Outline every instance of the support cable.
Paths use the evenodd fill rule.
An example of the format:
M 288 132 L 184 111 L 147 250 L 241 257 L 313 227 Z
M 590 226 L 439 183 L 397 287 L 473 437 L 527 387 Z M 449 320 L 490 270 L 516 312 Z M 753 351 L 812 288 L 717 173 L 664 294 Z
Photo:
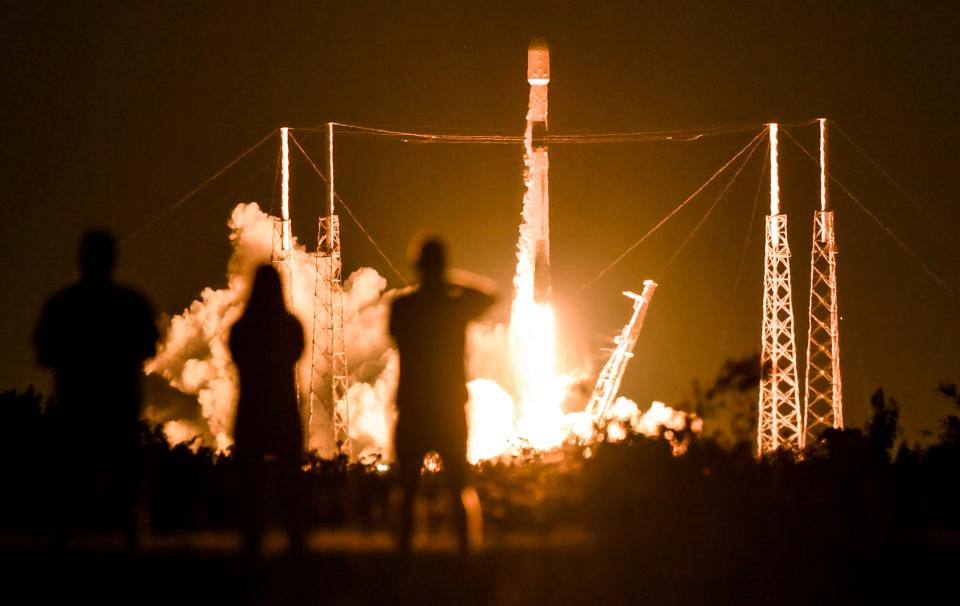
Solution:
M 354 222 L 371 244 L 379 255 L 383 259 L 398 278 L 406 286 L 410 286 L 409 282 L 396 267 L 391 261 L 338 193 L 334 192 L 335 198 L 344 208 Z M 290 138 L 303 155 L 319 177 L 326 183 L 326 177 L 318 167 L 314 161 L 300 144 L 292 133 L 290 133 Z
M 706 188 L 736 160 L 766 134 L 766 126 L 762 131 L 755 136 L 732 157 L 728 160 L 701 185 L 682 202 L 641 237 L 629 246 L 597 274 L 575 291 L 574 295 L 578 294 L 598 280 L 618 264 L 635 249 L 672 218 Z
M 898 244 L 903 251 L 914 260 L 929 277 L 946 291 L 951 297 L 960 303 L 960 294 L 956 291 L 927 264 L 922 259 L 919 255 L 902 240 L 855 196 L 832 174 L 828 174 L 829 179 L 838 186 L 857 207 L 869 217 Z M 816 163 L 820 162 L 811 153 L 788 132 L 784 128 L 784 132 L 792 142 L 800 148 L 808 158 Z
M 751 124 L 687 129 L 561 134 L 551 133 L 546 136 L 546 144 L 590 144 L 667 141 L 688 142 L 711 136 L 753 131 L 759 128 L 765 128 L 766 124 Z M 524 137 L 517 135 L 479 135 L 432 133 L 393 130 L 342 123 L 334 123 L 343 135 L 396 138 L 408 143 L 469 143 L 492 144 L 514 144 L 523 143 Z M 311 128 L 299 128 L 294 130 L 309 132 L 319 132 L 323 129 Z M 792 126 L 808 125 L 810 121 L 792 123 Z
M 831 120 L 831 127 L 841 134 L 877 171 L 886 180 L 906 199 L 922 214 L 929 224 L 938 230 L 943 236 L 950 237 L 941 223 L 937 221 L 935 216 L 920 203 L 915 197 L 910 194 L 892 178 L 889 173 L 882 168 L 872 157 L 845 132 L 835 121 Z
M 723 334 L 723 342 L 726 346 L 731 321 L 734 311 L 737 297 L 743 274 L 743 270 L 749 247 L 753 226 L 755 221 L 761 193 L 764 183 L 764 177 L 769 159 L 769 155 L 765 153 L 760 173 L 760 178 L 756 190 L 747 231 L 739 262 L 728 312 Z M 769 141 L 767 141 L 765 149 L 769 147 Z
M 657 275 L 656 281 L 660 281 L 663 275 L 692 239 L 709 217 L 713 211 L 745 167 L 749 162 L 753 154 L 760 146 L 760 142 L 758 141 L 752 148 L 750 152 L 743 161 L 703 216 L 665 264 Z
M 121 246 L 126 244 L 141 234 L 149 229 L 155 224 L 189 200 L 200 191 L 227 171 L 273 136 L 279 129 L 274 129 L 257 142 L 248 148 L 224 166 L 202 182 L 190 192 L 162 211 L 156 216 L 128 235 L 121 242 Z

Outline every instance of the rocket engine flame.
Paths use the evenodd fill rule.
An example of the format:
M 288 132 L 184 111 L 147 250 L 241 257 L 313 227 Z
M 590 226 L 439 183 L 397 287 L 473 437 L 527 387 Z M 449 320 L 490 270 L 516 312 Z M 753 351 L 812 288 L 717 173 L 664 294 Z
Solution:
M 512 326 L 481 324 L 471 327 L 468 342 L 469 401 L 467 411 L 471 429 L 467 456 L 472 463 L 514 454 L 522 445 L 547 450 L 569 439 L 590 439 L 593 419 L 582 412 L 564 413 L 561 406 L 574 382 L 574 374 L 558 373 L 554 360 L 555 323 L 552 307 L 533 302 L 531 266 L 526 273 L 518 273 L 518 296 L 513 307 Z M 146 373 L 160 376 L 176 390 L 195 397 L 199 414 L 187 415 L 168 401 L 147 399 L 147 417 L 164 424 L 165 435 L 172 443 L 189 442 L 223 451 L 230 447 L 238 384 L 227 346 L 229 328 L 241 313 L 253 268 L 271 258 L 274 220 L 253 203 L 237 205 L 229 222 L 234 251 L 228 263 L 227 286 L 219 289 L 205 288 L 190 306 L 168 320 L 157 356 L 147 364 Z M 382 463 L 391 461 L 395 417 L 393 403 L 398 371 L 397 357 L 386 336 L 388 305 L 392 292 L 386 290 L 386 280 L 371 268 L 360 268 L 344 284 L 345 323 L 351 376 L 349 399 L 355 460 L 362 461 L 380 455 Z M 293 303 L 295 312 L 307 328 L 311 322 L 315 268 L 312 257 L 293 239 Z M 641 433 L 684 414 L 656 404 L 644 415 L 636 405 L 622 397 L 615 408 L 617 418 Z M 317 415 L 309 428 L 308 445 L 322 454 L 332 451 L 328 422 Z M 305 355 L 298 364 L 298 377 L 302 390 L 310 381 L 310 355 Z
M 469 376 L 467 412 L 470 428 L 467 458 L 473 463 L 512 454 L 521 446 L 544 450 L 555 448 L 570 439 L 593 440 L 595 416 L 586 412 L 565 413 L 562 406 L 575 382 L 576 373 L 559 373 L 556 358 L 556 321 L 550 299 L 550 267 L 548 159 L 546 143 L 549 52 L 545 43 L 535 42 L 528 51 L 528 79 L 530 91 L 524 149 L 525 191 L 516 254 L 517 261 L 509 326 L 471 326 L 467 352 Z M 170 441 L 205 440 L 219 451 L 229 448 L 237 393 L 237 379 L 226 342 L 230 326 L 240 315 L 254 267 L 271 260 L 274 221 L 254 203 L 236 205 L 229 223 L 234 251 L 228 266 L 228 286 L 221 289 L 206 288 L 187 310 L 171 318 L 156 358 L 149 362 L 145 371 L 163 377 L 174 389 L 196 396 L 204 427 L 171 417 L 163 402 L 148 402 L 148 417 L 167 420 L 164 431 Z M 398 374 L 397 356 L 387 338 L 387 313 L 392 292 L 386 291 L 386 280 L 371 268 L 360 268 L 344 282 L 344 333 L 351 376 L 347 398 L 354 459 L 387 462 L 393 457 L 394 397 Z M 315 281 L 329 279 L 318 272 L 312 256 L 291 236 L 289 216 L 289 132 L 281 129 L 282 157 L 281 243 L 288 272 L 282 272 L 290 306 L 308 332 L 314 323 Z M 686 426 L 691 416 L 655 402 L 645 415 L 633 401 L 620 397 L 608 413 L 608 439 L 618 440 L 631 430 L 654 436 L 663 426 L 674 432 Z M 306 427 L 308 447 L 329 458 L 334 452 L 332 418 L 312 414 Z M 297 364 L 300 393 L 308 393 L 313 370 L 309 350 Z M 771 125 L 771 164 L 776 172 L 776 125 Z

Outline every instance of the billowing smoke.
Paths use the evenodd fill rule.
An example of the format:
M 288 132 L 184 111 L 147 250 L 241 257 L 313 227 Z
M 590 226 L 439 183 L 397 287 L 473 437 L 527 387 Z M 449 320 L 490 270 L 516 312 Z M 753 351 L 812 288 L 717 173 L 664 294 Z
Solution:
M 224 451 L 230 444 L 237 397 L 237 377 L 228 349 L 229 329 L 242 313 L 255 267 L 271 260 L 275 221 L 253 202 L 236 205 L 228 223 L 233 250 L 227 267 L 227 286 L 221 289 L 205 288 L 189 307 L 169 319 L 156 357 L 147 364 L 147 417 L 162 426 L 171 443 L 190 441 Z M 395 415 L 393 403 L 399 370 L 398 357 L 387 336 L 389 303 L 395 291 L 388 291 L 386 280 L 372 268 L 360 268 L 344 280 L 344 327 L 350 377 L 348 396 L 354 459 L 368 462 L 391 459 Z M 511 334 L 504 324 L 472 324 L 468 333 L 469 418 L 471 431 L 468 455 L 473 462 L 502 455 L 529 438 L 518 431 L 517 395 L 510 352 Z M 296 370 L 305 420 L 309 418 L 307 444 L 325 458 L 334 455 L 332 416 L 328 401 L 307 413 L 311 375 L 312 343 L 325 347 L 325 331 L 313 335 L 315 283 L 318 278 L 314 257 L 294 239 L 291 290 L 294 311 L 304 326 L 307 346 Z M 660 425 L 679 429 L 686 415 L 656 403 L 645 414 L 632 402 L 623 397 L 614 408 L 614 422 L 644 433 L 656 433 Z M 583 413 L 568 413 L 564 431 L 573 436 L 585 434 L 590 425 Z M 319 376 L 324 376 L 323 356 L 319 356 Z
M 199 411 L 185 411 L 182 400 L 161 395 L 152 389 L 146 412 L 153 421 L 163 423 L 167 438 L 177 443 L 194 437 L 220 451 L 230 446 L 237 395 L 237 377 L 228 350 L 229 329 L 242 313 L 253 272 L 257 266 L 270 261 L 273 244 L 273 218 L 261 211 L 257 203 L 243 203 L 235 207 L 228 223 L 233 251 L 228 263 L 227 288 L 206 288 L 189 307 L 169 320 L 157 356 L 147 366 L 147 374 L 161 376 L 178 392 L 195 397 Z M 392 398 L 397 376 L 397 363 L 386 336 L 387 306 L 386 280 L 373 269 L 361 267 L 344 282 L 344 324 L 351 381 L 348 397 L 352 415 L 351 432 L 357 456 L 379 451 L 388 456 L 393 423 Z M 313 333 L 313 310 L 316 267 L 313 256 L 294 240 L 292 287 L 294 312 L 304 325 L 307 346 L 296 370 L 303 403 L 309 401 Z M 315 409 L 309 428 L 309 446 L 325 456 L 333 455 L 332 430 L 328 413 Z M 322 332 L 315 336 L 322 340 L 326 337 Z

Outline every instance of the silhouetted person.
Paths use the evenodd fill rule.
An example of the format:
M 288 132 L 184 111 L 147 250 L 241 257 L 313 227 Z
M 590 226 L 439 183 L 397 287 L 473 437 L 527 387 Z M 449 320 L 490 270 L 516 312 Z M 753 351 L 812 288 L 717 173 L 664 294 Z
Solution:
M 240 391 L 234 430 L 234 452 L 240 472 L 244 498 L 242 504 L 244 532 L 250 554 L 259 552 L 265 527 L 266 492 L 275 492 L 280 500 L 282 523 L 286 526 L 292 549 L 297 553 L 303 548 L 304 532 L 299 486 L 304 445 L 302 424 L 297 399 L 294 367 L 304 349 L 304 334 L 302 325 L 286 308 L 279 274 L 271 265 L 262 265 L 256 272 L 245 312 L 231 329 L 229 341 L 231 353 L 239 375 Z
M 467 324 L 485 312 L 495 300 L 492 287 L 470 287 L 462 282 L 480 283 L 481 278 L 465 276 L 456 283 L 447 276 L 445 246 L 438 239 L 427 239 L 413 254 L 422 283 L 410 293 L 399 297 L 392 303 L 389 332 L 398 344 L 400 371 L 396 401 L 397 413 L 395 448 L 403 492 L 400 534 L 400 548 L 409 551 L 412 531 L 412 513 L 421 467 L 426 454 L 434 450 L 441 456 L 446 480 L 452 493 L 458 537 L 462 551 L 468 550 L 466 510 L 463 501 L 467 470 L 466 449 L 467 445 L 465 347 Z
M 35 336 L 35 344 L 39 363 L 54 372 L 60 432 L 57 438 L 57 446 L 62 449 L 61 487 L 69 494 L 60 506 L 65 508 L 58 530 L 58 540 L 65 540 L 82 514 L 87 500 L 79 497 L 93 492 L 100 507 L 119 517 L 131 548 L 137 544 L 137 510 L 140 469 L 139 415 L 142 402 L 143 363 L 155 354 L 158 336 L 153 309 L 144 296 L 111 280 L 117 253 L 114 237 L 108 231 L 94 230 L 83 235 L 79 252 L 80 280 L 49 299 L 44 306 Z

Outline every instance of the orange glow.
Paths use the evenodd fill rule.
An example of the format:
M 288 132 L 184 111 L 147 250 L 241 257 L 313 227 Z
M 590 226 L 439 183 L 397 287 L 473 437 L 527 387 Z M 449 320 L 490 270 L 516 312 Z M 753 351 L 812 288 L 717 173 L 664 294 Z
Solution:
M 512 397 L 494 381 L 486 379 L 476 379 L 467 384 L 470 396 L 469 407 L 469 418 L 470 432 L 468 446 L 468 460 L 472 463 L 477 463 L 482 460 L 495 458 L 508 451 L 516 436 L 514 424 L 514 406 Z
M 775 123 L 771 123 L 768 128 L 769 136 L 770 170 L 770 215 L 776 215 L 780 213 L 779 169 L 778 158 L 778 125 Z
M 289 129 L 286 127 L 281 127 L 281 171 L 282 175 L 281 190 L 281 217 L 284 221 L 282 229 L 282 248 L 285 252 L 291 250 L 291 226 L 289 222 L 290 217 L 289 210 L 289 182 L 290 178 L 289 163 Z

